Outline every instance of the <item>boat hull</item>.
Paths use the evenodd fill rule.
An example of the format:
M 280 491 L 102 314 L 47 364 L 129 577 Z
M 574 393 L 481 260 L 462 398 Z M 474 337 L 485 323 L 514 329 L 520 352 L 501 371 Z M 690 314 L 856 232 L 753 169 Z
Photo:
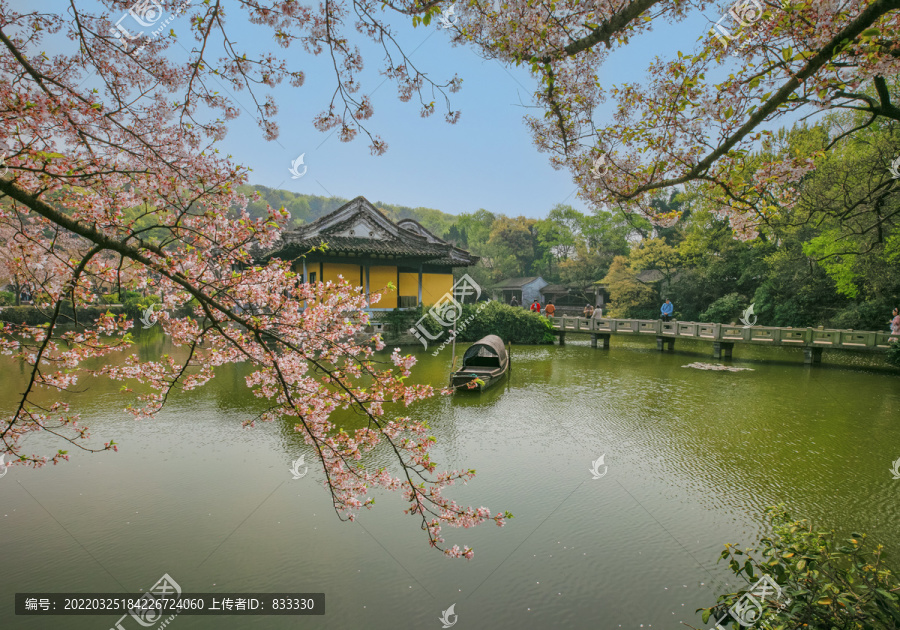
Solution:
M 491 374 L 477 374 L 466 371 L 459 371 L 451 375 L 451 387 L 458 391 L 466 391 L 471 389 L 473 391 L 482 391 L 500 382 L 506 375 L 506 370 Z M 469 388 L 469 383 L 477 379 L 481 382 L 476 381 L 474 387 Z
M 482 391 L 499 382 L 506 374 L 509 368 L 509 359 L 507 351 L 501 338 L 495 335 L 489 335 L 471 345 L 464 354 L 461 368 L 450 374 L 450 384 L 454 391 L 462 391 L 471 390 Z

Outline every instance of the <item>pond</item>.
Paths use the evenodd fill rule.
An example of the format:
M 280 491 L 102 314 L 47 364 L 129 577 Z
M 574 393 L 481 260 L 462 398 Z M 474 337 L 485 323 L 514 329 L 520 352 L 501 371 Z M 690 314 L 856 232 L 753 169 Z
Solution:
M 168 627 L 205 629 L 358 628 L 441 628 L 440 614 L 454 604 L 458 628 L 677 628 L 683 622 L 703 627 L 695 609 L 713 604 L 719 592 L 713 581 L 737 583 L 718 556 L 726 542 L 753 545 L 762 531 L 765 506 L 784 502 L 793 515 L 810 518 L 818 529 L 860 530 L 887 546 L 889 566 L 900 569 L 900 483 L 889 470 L 900 453 L 900 379 L 871 357 L 825 352 L 822 365 L 804 367 L 800 350 L 736 346 L 732 364 L 752 371 L 705 371 L 681 367 L 697 361 L 713 363 L 709 344 L 679 341 L 675 352 L 657 352 L 653 340 L 614 338 L 610 350 L 594 349 L 573 335 L 565 346 L 513 346 L 509 380 L 483 393 L 436 397 L 411 408 L 412 415 L 428 420 L 438 443 L 431 453 L 439 469 L 476 468 L 476 479 L 445 492 L 457 502 L 515 514 L 503 529 L 488 523 L 472 530 L 444 529 L 447 545 L 474 546 L 474 560 L 451 560 L 430 548 L 416 518 L 405 516 L 401 497 L 379 491 L 375 507 L 352 524 L 338 521 L 311 450 L 287 422 L 241 430 L 240 423 L 262 409 L 243 384 L 247 366 L 230 366 L 205 388 L 175 396 L 156 420 L 136 422 L 122 412 L 127 400 L 114 383 L 88 380 L 74 396 L 97 445 L 114 438 L 120 451 L 89 454 L 70 448 L 71 462 L 36 470 L 14 467 L 0 481 L 0 546 L 3 568 L 0 613 L 3 628 L 110 629 L 117 616 L 30 617 L 14 616 L 14 592 L 140 592 L 167 573 L 186 592 L 326 593 L 326 615 L 305 617 L 178 616 Z M 436 357 L 409 347 L 420 359 L 412 378 L 443 386 L 451 364 L 449 347 Z M 0 411 L 9 412 L 25 380 L 22 367 L 6 358 L 0 365 Z M 142 336 L 137 349 L 146 359 L 172 350 L 159 332 Z M 295 480 L 289 468 L 303 454 L 309 473 Z M 603 455 L 606 474 L 595 480 L 589 469 Z

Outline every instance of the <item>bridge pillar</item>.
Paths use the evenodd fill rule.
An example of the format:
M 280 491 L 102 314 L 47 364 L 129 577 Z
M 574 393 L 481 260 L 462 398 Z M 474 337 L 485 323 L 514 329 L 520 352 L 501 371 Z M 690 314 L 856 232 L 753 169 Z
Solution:
M 804 363 L 808 365 L 815 363 L 821 363 L 821 359 L 822 353 L 823 348 L 819 347 L 804 347 Z
M 732 358 L 732 354 L 734 343 L 732 342 L 721 342 L 717 341 L 713 343 L 714 358 L 719 359 L 723 358 L 723 353 L 725 358 Z
M 565 331 L 563 330 L 564 331 L 560 331 L 559 338 L 559 345 L 564 347 L 565 343 Z
M 596 333 L 592 333 L 591 336 L 591 347 L 593 348 L 597 348 L 597 339 L 598 337 Z
M 665 345 L 669 351 L 673 351 L 675 339 L 669 337 L 657 336 L 657 346 L 658 350 L 663 351 Z
M 610 349 L 610 339 L 611 335 L 608 333 L 591 333 L 591 347 L 596 348 L 598 347 L 598 338 L 600 342 L 600 347 L 603 349 Z

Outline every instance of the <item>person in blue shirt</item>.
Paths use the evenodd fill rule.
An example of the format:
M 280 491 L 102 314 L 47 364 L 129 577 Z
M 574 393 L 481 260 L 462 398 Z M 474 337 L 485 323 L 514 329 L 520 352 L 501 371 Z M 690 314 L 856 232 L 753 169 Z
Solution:
M 667 298 L 661 308 L 661 317 L 662 321 L 666 322 L 670 321 L 674 310 L 674 305 Z

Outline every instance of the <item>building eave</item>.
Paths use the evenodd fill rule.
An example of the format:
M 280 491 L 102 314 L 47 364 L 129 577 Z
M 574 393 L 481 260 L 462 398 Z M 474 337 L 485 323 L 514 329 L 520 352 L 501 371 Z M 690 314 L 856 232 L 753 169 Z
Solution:
M 455 267 L 475 265 L 479 258 L 435 236 L 414 220 L 407 218 L 395 224 L 364 197 L 357 197 L 333 212 L 311 223 L 292 230 L 285 231 L 277 244 L 265 251 L 257 251 L 255 257 L 263 262 L 274 257 L 293 259 L 305 255 L 310 259 L 320 259 L 327 256 L 390 257 L 405 259 L 413 258 L 423 263 Z M 323 244 L 327 245 L 323 252 L 311 251 Z

